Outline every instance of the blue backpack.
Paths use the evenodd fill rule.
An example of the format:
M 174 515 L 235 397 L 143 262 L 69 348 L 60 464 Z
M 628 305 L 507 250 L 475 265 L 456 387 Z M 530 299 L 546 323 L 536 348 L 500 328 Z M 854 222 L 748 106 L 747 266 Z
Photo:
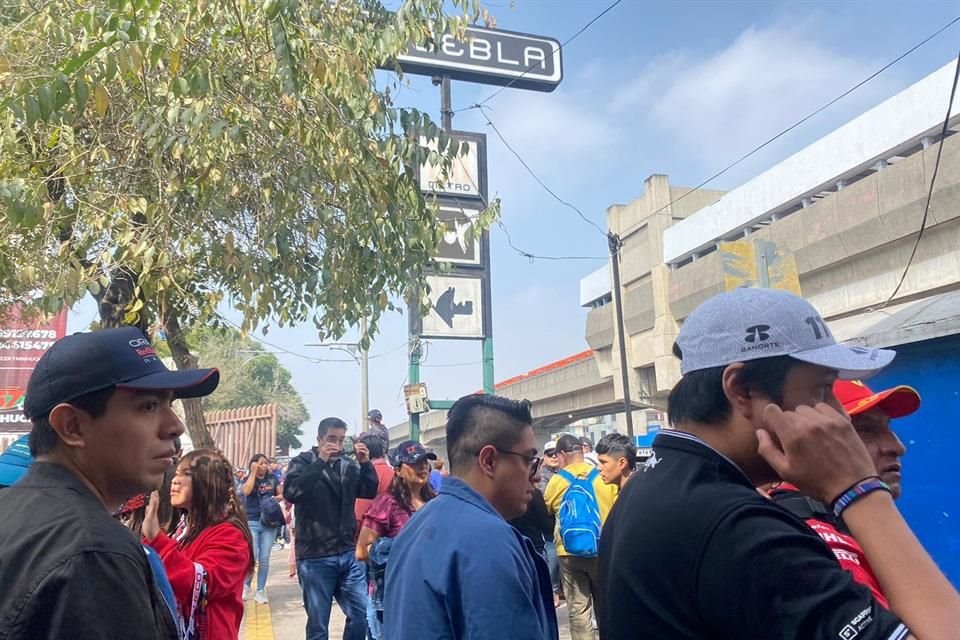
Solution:
M 558 475 L 568 481 L 570 485 L 564 493 L 559 510 L 559 531 L 561 542 L 568 555 L 584 557 L 597 557 L 601 527 L 601 516 L 593 483 L 598 475 L 598 470 L 593 468 L 585 479 L 578 478 L 565 470 L 557 471 Z

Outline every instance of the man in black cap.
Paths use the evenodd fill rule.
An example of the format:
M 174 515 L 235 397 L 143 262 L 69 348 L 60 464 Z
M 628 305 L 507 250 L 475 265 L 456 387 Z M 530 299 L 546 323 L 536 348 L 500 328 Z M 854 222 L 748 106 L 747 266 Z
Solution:
M 30 452 L 37 460 L 20 482 L 0 494 L 0 626 L 7 640 L 47 638 L 118 638 L 147 640 L 177 638 L 177 630 L 155 582 L 147 556 L 139 543 L 111 514 L 132 496 L 159 488 L 165 472 L 174 466 L 175 441 L 185 427 L 172 408 L 173 399 L 208 395 L 219 385 L 217 369 L 168 371 L 140 329 L 127 327 L 70 335 L 56 342 L 39 360 L 27 387 L 24 411 L 33 424 L 29 438 Z

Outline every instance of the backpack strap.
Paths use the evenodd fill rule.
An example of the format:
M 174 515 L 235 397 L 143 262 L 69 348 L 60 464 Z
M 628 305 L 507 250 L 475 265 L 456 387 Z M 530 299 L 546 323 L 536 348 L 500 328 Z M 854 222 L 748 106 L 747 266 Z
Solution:
M 560 469 L 555 474 L 568 481 L 568 483 L 573 484 L 578 479 L 574 475 L 564 469 Z
M 589 473 L 586 479 L 586 481 L 592 485 L 595 480 L 599 474 L 598 468 L 593 468 Z

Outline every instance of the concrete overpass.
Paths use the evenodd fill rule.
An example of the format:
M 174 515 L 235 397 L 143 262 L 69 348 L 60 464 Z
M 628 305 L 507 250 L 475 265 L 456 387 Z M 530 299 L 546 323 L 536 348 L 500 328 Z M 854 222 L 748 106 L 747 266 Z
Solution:
M 876 346 L 893 346 L 960 332 L 960 136 L 953 136 L 960 122 L 960 96 L 955 100 L 923 238 L 898 296 L 888 303 L 916 242 L 934 166 L 946 98 L 950 92 L 954 62 L 946 66 L 729 193 L 671 186 L 667 176 L 653 175 L 645 181 L 645 194 L 631 203 L 607 208 L 608 227 L 624 241 L 620 257 L 631 402 L 637 407 L 665 407 L 667 394 L 679 378 L 679 365 L 670 351 L 682 320 L 706 298 L 736 286 L 779 286 L 800 292 L 820 310 L 838 339 Z M 581 304 L 589 309 L 585 337 L 589 350 L 496 385 L 499 394 L 532 400 L 540 440 L 578 419 L 622 411 L 623 398 L 609 265 L 581 281 Z M 421 418 L 422 440 L 429 445 L 443 449 L 445 411 L 434 411 Z M 406 423 L 391 429 L 393 438 L 407 437 Z

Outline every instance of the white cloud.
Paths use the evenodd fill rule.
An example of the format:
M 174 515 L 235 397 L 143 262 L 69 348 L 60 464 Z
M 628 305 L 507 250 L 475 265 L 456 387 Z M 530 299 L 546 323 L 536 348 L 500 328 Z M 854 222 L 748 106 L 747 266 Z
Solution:
M 729 46 L 713 55 L 705 57 L 686 51 L 673 51 L 657 58 L 638 76 L 617 89 L 610 102 L 612 113 L 636 112 L 646 128 L 653 128 L 668 136 L 680 150 L 710 167 L 725 165 L 838 95 L 880 67 L 879 62 L 847 55 L 809 36 L 817 32 L 815 21 L 807 20 L 798 24 L 752 27 L 741 33 Z M 888 71 L 841 102 L 811 125 L 819 136 L 892 93 L 893 77 Z

